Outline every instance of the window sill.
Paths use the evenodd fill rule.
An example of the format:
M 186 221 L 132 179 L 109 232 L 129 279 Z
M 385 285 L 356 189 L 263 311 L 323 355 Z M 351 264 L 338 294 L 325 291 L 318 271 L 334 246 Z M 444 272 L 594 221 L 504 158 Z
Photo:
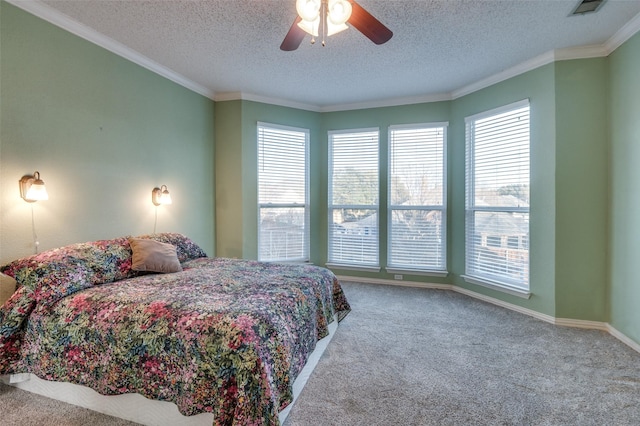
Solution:
M 498 291 L 516 296 L 521 298 L 528 299 L 530 298 L 531 294 L 529 291 L 488 280 L 482 279 L 477 278 L 465 275 L 462 275 L 462 278 L 468 283 L 478 285 Z
M 387 267 L 385 269 L 387 273 L 394 274 L 400 274 L 420 276 L 446 277 L 448 276 L 448 271 L 432 270 L 426 270 L 405 268 L 401 268 Z
M 380 272 L 381 268 L 378 266 L 353 265 L 349 265 L 332 263 L 326 263 L 326 267 L 331 269 L 348 270 L 356 271 L 375 272 Z
M 259 262 L 270 263 L 291 264 L 312 264 L 310 260 L 308 259 L 285 259 L 281 260 L 258 260 Z

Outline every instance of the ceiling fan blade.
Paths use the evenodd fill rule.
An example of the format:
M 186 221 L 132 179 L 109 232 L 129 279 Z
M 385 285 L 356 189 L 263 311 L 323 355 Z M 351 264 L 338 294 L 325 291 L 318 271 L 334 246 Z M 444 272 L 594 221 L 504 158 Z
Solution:
M 352 14 L 348 21 L 352 25 L 368 38 L 376 44 L 383 44 L 392 38 L 393 34 L 388 28 L 353 0 L 349 0 L 352 6 Z
M 292 25 L 285 37 L 280 47 L 281 50 L 286 51 L 292 51 L 297 49 L 300 45 L 306 34 L 297 24 L 301 21 L 301 18 L 298 16 Z

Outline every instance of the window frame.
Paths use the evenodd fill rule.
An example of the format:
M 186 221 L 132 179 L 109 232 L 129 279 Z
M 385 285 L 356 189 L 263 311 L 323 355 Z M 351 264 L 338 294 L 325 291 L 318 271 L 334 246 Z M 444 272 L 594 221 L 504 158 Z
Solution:
M 448 122 L 433 122 L 431 123 L 420 123 L 397 125 L 391 125 L 388 129 L 388 138 L 387 151 L 388 157 L 387 180 L 387 266 L 385 270 L 389 273 L 407 273 L 417 275 L 440 276 L 447 276 L 447 238 L 448 234 L 447 225 L 447 156 Z M 441 129 L 442 133 L 442 201 L 441 205 L 392 205 L 392 163 L 393 159 L 392 146 L 393 139 L 391 134 L 395 130 L 418 130 L 421 129 Z M 393 215 L 393 210 L 410 210 L 439 211 L 441 216 L 441 230 L 442 239 L 440 247 L 441 253 L 441 268 L 431 268 L 418 265 L 413 266 L 399 263 L 394 263 L 392 259 Z
M 380 127 L 372 127 L 370 128 L 344 129 L 342 130 L 331 130 L 327 132 L 328 156 L 327 197 L 327 203 L 328 207 L 327 212 L 327 266 L 339 269 L 378 272 L 380 271 Z M 376 180 L 377 190 L 376 197 L 377 205 L 359 204 L 333 204 L 333 194 L 334 186 L 332 181 L 334 168 L 334 152 L 333 135 L 341 135 L 363 133 L 371 133 L 373 132 L 377 133 L 376 151 L 377 161 Z M 375 262 L 351 263 L 333 259 L 332 255 L 334 236 L 332 231 L 333 219 L 333 211 L 339 209 L 368 210 L 375 210 L 376 218 L 376 231 Z
M 465 272 L 462 276 L 465 281 L 501 291 L 524 298 L 530 298 L 530 262 L 531 258 L 528 243 L 530 239 L 530 194 L 527 207 L 489 206 L 477 206 L 475 202 L 476 198 L 476 188 L 474 176 L 475 158 L 475 129 L 470 128 L 478 121 L 521 109 L 528 108 L 528 120 L 529 124 L 528 133 L 529 152 L 528 163 L 529 171 L 528 184 L 529 192 L 531 188 L 531 105 L 529 99 L 524 99 L 506 105 L 469 116 L 465 118 Z M 526 282 L 508 278 L 504 275 L 496 274 L 478 274 L 472 267 L 471 261 L 472 257 L 474 235 L 470 235 L 470 231 L 475 229 L 475 212 L 516 213 L 527 214 L 527 235 L 519 238 L 519 246 L 526 248 L 527 252 L 526 269 L 527 267 Z M 507 246 L 509 239 L 505 239 Z
M 304 208 L 303 256 L 278 259 L 269 259 L 264 261 L 275 262 L 305 263 L 310 261 L 310 129 L 277 124 L 264 122 L 257 122 L 256 128 L 257 134 L 256 140 L 257 152 L 257 162 L 256 166 L 257 178 L 257 192 L 256 190 L 258 211 L 257 218 L 257 254 L 258 260 L 262 260 L 261 253 L 261 212 L 263 208 Z M 305 138 L 304 145 L 304 169 L 305 181 L 304 185 L 305 199 L 304 204 L 295 203 L 275 203 L 271 202 L 263 203 L 260 202 L 260 140 L 260 128 L 277 130 L 290 132 L 303 133 Z

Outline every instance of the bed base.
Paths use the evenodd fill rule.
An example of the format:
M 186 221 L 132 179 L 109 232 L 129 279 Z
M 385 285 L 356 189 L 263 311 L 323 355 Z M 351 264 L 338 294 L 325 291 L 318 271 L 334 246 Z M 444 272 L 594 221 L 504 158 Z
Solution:
M 4 382 L 20 389 L 112 416 L 146 425 L 161 426 L 173 426 L 178 424 L 182 426 L 211 426 L 213 422 L 213 415 L 209 413 L 203 413 L 192 416 L 184 416 L 179 413 L 176 405 L 171 402 L 152 400 L 138 394 L 129 394 L 110 396 L 102 395 L 89 388 L 71 383 L 47 381 L 39 378 L 35 375 L 22 373 L 2 377 Z M 294 401 L 278 414 L 281 425 L 288 415 L 292 407 L 332 338 L 338 326 L 337 317 L 329 326 L 329 335 L 317 342 L 315 350 L 311 354 L 305 366 L 293 383 L 293 389 Z

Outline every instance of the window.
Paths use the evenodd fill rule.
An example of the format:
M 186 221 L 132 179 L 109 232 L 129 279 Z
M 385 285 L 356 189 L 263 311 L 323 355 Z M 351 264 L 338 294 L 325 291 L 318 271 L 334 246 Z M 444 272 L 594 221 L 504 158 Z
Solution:
M 428 270 L 444 272 L 446 268 L 446 216 L 445 205 L 446 193 L 445 178 L 446 124 L 391 126 L 389 130 L 389 220 L 388 269 Z
M 378 219 L 379 169 L 378 153 L 379 149 L 379 131 L 375 129 L 339 131 L 329 132 L 329 216 L 328 257 L 329 263 L 360 267 L 377 267 L 379 263 L 378 247 L 379 243 Z
M 309 257 L 308 200 L 308 156 L 309 130 L 262 123 L 258 123 L 258 199 L 259 207 L 258 246 L 258 259 L 264 261 L 307 261 Z
M 519 291 L 529 291 L 529 247 L 530 137 L 530 103 L 526 100 L 507 106 L 466 118 L 466 279 Z

